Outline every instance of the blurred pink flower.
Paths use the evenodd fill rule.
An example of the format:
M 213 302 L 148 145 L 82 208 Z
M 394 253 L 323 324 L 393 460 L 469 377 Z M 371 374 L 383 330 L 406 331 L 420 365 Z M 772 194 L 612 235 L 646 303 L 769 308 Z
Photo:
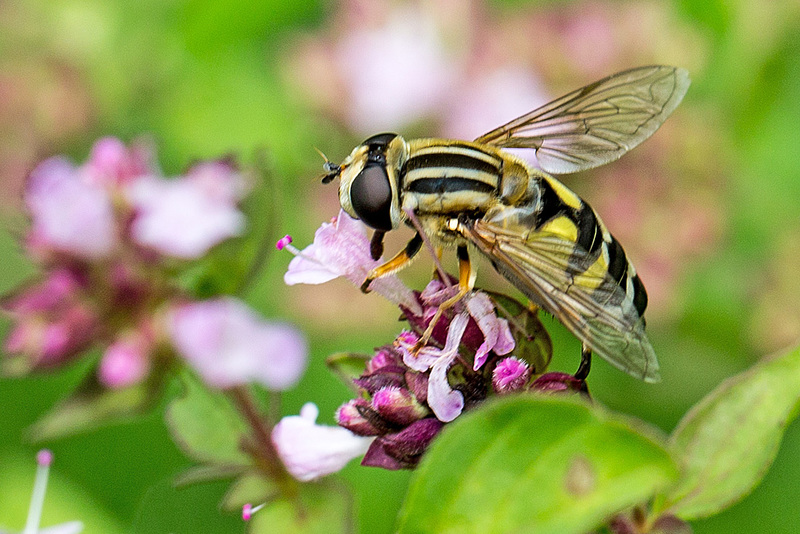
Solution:
M 131 236 L 138 244 L 152 248 L 166 255 L 187 259 L 195 259 L 205 254 L 210 248 L 224 240 L 241 234 L 245 225 L 245 218 L 236 205 L 244 190 L 242 177 L 228 166 L 227 171 L 221 164 L 206 164 L 189 172 L 186 176 L 171 180 L 148 176 L 137 180 L 127 189 L 127 196 L 135 211 L 135 216 L 131 225 Z
M 153 154 L 149 147 L 143 142 L 134 143 L 129 147 L 116 137 L 106 137 L 98 140 L 93 146 L 88 160 L 81 168 L 82 175 L 87 182 L 112 189 L 126 185 L 142 175 L 156 174 L 153 164 Z
M 353 459 L 364 455 L 374 438 L 357 436 L 345 428 L 315 424 L 319 411 L 314 403 L 307 403 L 302 408 L 299 416 L 286 416 L 272 429 L 272 441 L 282 461 L 291 475 L 301 481 L 310 481 L 337 472 Z
M 363 283 L 371 269 L 381 264 L 379 260 L 372 260 L 369 250 L 370 246 L 364 225 L 341 210 L 331 223 L 323 223 L 316 232 L 313 244 L 298 252 L 296 256 L 290 263 L 283 279 L 288 285 L 303 284 L 320 284 L 342 276 L 359 287 Z M 421 309 L 411 290 L 407 287 L 393 274 L 376 280 L 370 285 L 370 289 L 380 294 L 392 302 L 421 313 Z
M 437 21 L 429 16 L 422 2 L 395 5 L 378 24 L 353 26 L 334 47 L 333 60 L 336 71 L 346 74 L 342 78 L 351 101 L 346 110 L 348 122 L 354 130 L 365 132 L 392 130 L 414 122 L 437 110 L 451 94 L 451 88 L 459 70 L 457 55 L 446 47 L 445 38 Z
M 117 389 L 140 383 L 149 373 L 151 365 L 150 355 L 152 348 L 152 342 L 139 332 L 133 332 L 116 340 L 106 349 L 102 358 L 98 372 L 101 383 L 110 388 Z
M 110 254 L 118 242 L 117 228 L 110 196 L 102 186 L 85 180 L 79 171 L 66 158 L 54 157 L 39 164 L 30 175 L 25 192 L 25 200 L 32 218 L 32 228 L 27 241 L 35 250 L 65 252 L 82 258 L 93 259 L 101 258 Z
M 257 382 L 272 390 L 283 390 L 291 388 L 298 382 L 307 365 L 307 343 L 299 331 L 290 325 L 264 321 L 242 302 L 231 296 L 218 299 L 184 304 L 174 309 L 168 320 L 169 335 L 176 349 L 209 385 L 220 388 L 227 388 L 252 382 Z

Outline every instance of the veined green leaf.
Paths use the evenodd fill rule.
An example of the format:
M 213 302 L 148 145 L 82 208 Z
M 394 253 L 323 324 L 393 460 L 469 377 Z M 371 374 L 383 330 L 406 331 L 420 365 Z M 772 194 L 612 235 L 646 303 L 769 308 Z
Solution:
M 531 396 L 502 399 L 465 415 L 450 426 L 436 439 L 413 477 L 405 505 L 400 515 L 399 528 L 400 533 L 532 533 L 585 534 L 622 509 L 646 500 L 677 477 L 677 468 L 659 438 L 652 433 L 599 407 L 568 398 Z
M 680 481 L 659 500 L 659 507 L 687 520 L 712 515 L 738 501 L 750 492 L 761 480 L 776 456 L 785 428 L 797 414 L 800 397 L 800 349 L 796 349 L 780 357 L 763 361 L 747 371 L 725 381 L 687 413 L 671 436 L 671 448 L 684 467 Z

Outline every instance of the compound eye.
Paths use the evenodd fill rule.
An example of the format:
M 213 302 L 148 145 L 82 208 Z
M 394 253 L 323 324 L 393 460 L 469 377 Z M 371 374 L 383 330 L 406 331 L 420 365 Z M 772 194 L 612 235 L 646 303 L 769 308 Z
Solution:
M 392 193 L 388 175 L 384 165 L 368 164 L 356 177 L 351 184 L 350 195 L 354 212 L 367 225 L 377 230 L 388 231 L 392 229 L 392 225 L 390 212 L 392 200 Z

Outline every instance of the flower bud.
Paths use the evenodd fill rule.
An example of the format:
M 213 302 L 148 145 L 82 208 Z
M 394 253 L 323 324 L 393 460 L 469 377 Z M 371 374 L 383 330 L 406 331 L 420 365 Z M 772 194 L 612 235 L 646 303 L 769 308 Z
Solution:
M 371 445 L 362 461 L 362 465 L 378 467 L 395 470 L 415 467 L 433 439 L 445 424 L 435 418 L 426 418 L 413 423 L 403 430 L 394 434 L 390 434 L 377 438 Z
M 384 418 L 390 422 L 405 426 L 410 424 L 426 416 L 428 412 L 414 397 L 408 390 L 397 387 L 386 387 L 379 390 L 373 395 L 372 404 L 373 408 Z
M 335 415 L 337 423 L 357 435 L 364 436 L 372 436 L 377 435 L 381 432 L 370 420 L 379 417 L 375 412 L 368 401 L 362 398 L 358 398 L 349 401 L 338 408 Z
M 530 387 L 531 390 L 545 392 L 579 392 L 588 395 L 588 388 L 585 381 L 577 378 L 567 373 L 552 372 L 544 374 L 535 380 Z

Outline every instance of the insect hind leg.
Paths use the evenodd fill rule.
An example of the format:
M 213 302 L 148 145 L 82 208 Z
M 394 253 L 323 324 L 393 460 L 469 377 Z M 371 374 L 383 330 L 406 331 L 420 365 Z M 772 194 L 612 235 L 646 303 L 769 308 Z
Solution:
M 426 345 L 433 333 L 434 329 L 444 312 L 448 310 L 467 295 L 474 288 L 477 272 L 474 268 L 470 260 L 467 248 L 460 245 L 457 249 L 457 254 L 459 262 L 459 281 L 458 292 L 453 296 L 441 303 L 422 336 L 415 346 L 414 351 L 417 351 Z
M 575 379 L 584 380 L 587 378 L 591 368 L 591 360 L 592 352 L 590 348 L 584 343 L 581 350 L 581 361 L 578 369 L 574 375 Z

